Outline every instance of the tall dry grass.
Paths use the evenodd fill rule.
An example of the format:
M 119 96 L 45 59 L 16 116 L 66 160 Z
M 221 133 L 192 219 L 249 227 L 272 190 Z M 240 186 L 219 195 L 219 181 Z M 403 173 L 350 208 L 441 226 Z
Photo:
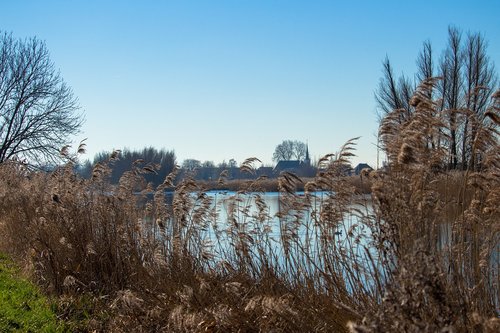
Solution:
M 216 180 L 210 181 L 198 181 L 201 187 L 214 191 L 243 191 L 248 190 L 249 181 L 238 179 L 236 180 L 225 180 L 223 183 Z M 371 179 L 367 177 L 367 170 L 365 174 L 349 176 L 346 176 L 349 181 L 356 189 L 359 194 L 371 194 Z M 259 187 L 262 192 L 279 192 L 279 178 L 266 178 L 264 177 L 259 180 Z M 300 177 L 301 181 L 296 186 L 296 191 L 301 192 L 305 192 L 305 185 L 309 182 L 314 182 L 314 177 Z
M 499 93 L 494 94 L 492 106 L 485 115 L 467 114 L 477 125 L 478 131 L 473 139 L 474 147 L 472 153 L 482 161 L 480 170 L 468 170 L 464 172 L 445 172 L 449 158 L 443 147 L 446 143 L 446 127 L 440 107 L 440 102 L 429 100 L 437 79 L 431 79 L 422 83 L 411 101 L 416 111 L 408 121 L 400 122 L 398 109 L 383 120 L 380 133 L 391 162 L 389 171 L 381 176 L 372 188 L 376 210 L 374 222 L 375 235 L 388 272 L 383 296 L 378 307 L 371 309 L 366 315 L 361 325 L 352 325 L 352 332 L 435 332 L 439 331 L 456 332 L 497 332 L 500 328 L 500 290 L 499 286 L 500 218 L 499 202 L 500 188 L 500 160 L 498 138 Z M 446 112 L 467 112 L 451 110 Z
M 89 308 L 81 310 L 90 313 L 88 329 L 120 331 L 134 327 L 138 330 L 155 331 L 312 331 L 345 330 L 347 321 L 361 318 L 349 293 L 347 283 L 334 257 L 321 259 L 320 248 L 327 249 L 346 207 L 332 201 L 332 208 L 326 214 L 336 214 L 337 221 L 314 231 L 328 233 L 314 251 L 308 247 L 319 234 L 313 234 L 302 240 L 297 238 L 302 221 L 303 198 L 295 195 L 295 182 L 301 181 L 289 173 L 280 178 L 283 210 L 281 214 L 279 240 L 285 246 L 277 248 L 271 232 L 273 219 L 262 196 L 262 178 L 249 182 L 246 191 L 240 191 L 228 200 L 227 221 L 217 221 L 218 213 L 212 199 L 194 179 L 186 178 L 177 183 L 173 199 L 168 203 L 164 190 L 173 186 L 176 170 L 156 190 L 144 185 L 143 174 L 154 170 L 136 165 L 124 175 L 116 187 L 106 181 L 116 156 L 112 155 L 108 162 L 95 165 L 92 179 L 80 179 L 75 175 L 72 161 L 50 173 L 32 172 L 15 162 L 1 165 L 2 197 L 2 247 L 31 264 L 35 279 L 48 290 L 61 296 L 63 315 L 70 315 L 80 306 L 79 297 L 86 296 Z M 339 195 L 341 190 L 355 193 L 352 186 L 335 188 L 321 175 L 322 188 L 327 185 Z M 242 169 L 253 173 L 252 158 L 243 163 Z M 309 224 L 319 224 L 321 217 L 314 221 L 308 220 Z M 329 171 L 334 175 L 334 163 Z M 339 253 L 332 252 L 336 256 L 347 256 Z
M 307 181 L 286 172 L 279 177 L 279 212 L 273 217 L 264 196 L 266 179 L 252 180 L 224 201 L 225 215 L 221 214 L 221 203 L 192 178 L 176 179 L 177 169 L 157 188 L 145 184 L 144 175 L 155 171 L 151 165 L 137 161 L 115 186 L 108 182 L 112 164 L 120 155 L 114 152 L 108 160 L 95 165 L 91 179 L 81 179 L 74 172 L 74 159 L 68 156 L 67 164 L 50 173 L 34 172 L 15 162 L 0 164 L 1 247 L 27 263 L 37 282 L 60 297 L 60 315 L 69 319 L 79 317 L 84 323 L 80 330 L 174 332 L 434 332 L 494 332 L 499 330 L 499 192 L 498 103 L 481 119 L 475 147 L 483 162 L 481 171 L 448 172 L 443 164 L 447 156 L 438 143 L 444 132 L 436 103 L 427 99 L 425 89 L 432 89 L 432 82 L 426 82 L 414 98 L 415 115 L 405 123 L 398 122 L 397 110 L 384 120 L 381 133 L 391 163 L 388 169 L 365 174 L 372 184 L 372 197 L 359 195 L 359 187 L 343 174 L 344 166 L 354 152 L 355 139 L 347 142 L 335 156 L 328 155 L 321 159 L 318 175 Z M 255 159 L 248 159 L 241 167 L 243 171 L 253 173 Z M 165 189 L 176 186 L 172 199 L 165 195 Z M 306 193 L 298 196 L 296 189 L 302 187 Z

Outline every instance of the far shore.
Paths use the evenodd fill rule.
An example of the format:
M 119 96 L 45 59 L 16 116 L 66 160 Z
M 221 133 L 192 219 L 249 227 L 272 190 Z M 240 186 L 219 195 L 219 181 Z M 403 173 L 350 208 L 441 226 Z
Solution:
M 271 192 L 279 192 L 278 179 L 276 178 L 271 179 L 267 179 L 259 180 L 257 185 L 250 186 L 254 180 L 244 180 L 240 179 L 236 180 L 227 180 L 222 183 L 215 181 L 200 181 L 200 183 L 205 190 L 228 191 L 232 191 L 249 190 Z M 371 181 L 367 179 L 362 179 L 358 176 L 347 176 L 349 183 L 354 186 L 358 194 L 371 194 Z M 296 192 L 302 192 L 305 188 L 305 184 L 315 179 L 311 178 L 302 178 L 302 182 L 299 182 L 296 186 Z M 317 190 L 325 190 L 320 188 Z

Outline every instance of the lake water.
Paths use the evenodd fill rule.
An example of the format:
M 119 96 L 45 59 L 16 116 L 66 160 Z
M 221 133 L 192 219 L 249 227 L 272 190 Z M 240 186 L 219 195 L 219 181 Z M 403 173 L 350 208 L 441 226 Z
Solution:
M 186 238 L 192 235 L 195 244 L 189 244 L 189 248 L 200 253 L 203 246 L 206 252 L 214 255 L 213 263 L 224 260 L 238 262 L 242 253 L 249 253 L 255 265 L 267 264 L 287 272 L 300 270 L 314 274 L 313 270 L 321 270 L 334 269 L 339 273 L 345 269 L 338 265 L 350 263 L 354 266 L 369 267 L 368 260 L 375 260 L 377 255 L 370 244 L 372 240 L 370 230 L 363 222 L 362 215 L 372 213 L 370 197 L 359 197 L 359 202 L 344 206 L 338 205 L 334 193 L 316 192 L 312 194 L 297 193 L 294 196 L 276 192 L 258 193 L 247 193 L 210 191 L 200 195 L 193 193 L 191 199 L 195 202 L 191 207 L 190 220 L 181 232 L 181 237 Z M 202 206 L 208 213 L 199 215 Z M 193 229 L 188 224 L 192 222 Z M 371 259 L 367 255 L 368 250 Z
M 303 271 L 310 274 L 316 274 L 311 270 L 324 271 L 332 269 L 346 277 L 350 268 L 342 265 L 350 265 L 357 267 L 364 276 L 360 278 L 367 287 L 374 286 L 373 276 L 383 274 L 384 270 L 372 243 L 373 239 L 369 225 L 370 220 L 373 216 L 373 207 L 369 196 L 358 197 L 356 201 L 345 205 L 339 205 L 334 193 L 318 192 L 308 195 L 299 192 L 294 196 L 288 196 L 278 192 L 260 193 L 246 193 L 212 191 L 204 193 L 200 200 L 197 194 L 193 194 L 192 200 L 199 203 L 192 206 L 191 218 L 195 217 L 197 208 L 202 206 L 201 202 L 205 202 L 208 213 L 198 220 L 197 230 L 203 230 L 192 239 L 197 242 L 201 240 L 203 244 L 192 244 L 193 248 L 198 249 L 204 247 L 214 255 L 212 263 L 222 260 L 237 261 L 241 259 L 235 249 L 242 249 L 248 252 L 255 260 L 253 264 L 268 263 L 287 272 Z M 437 247 L 443 249 L 450 244 L 450 224 L 443 224 L 440 228 Z M 498 276 L 498 245 L 491 257 L 492 277 Z M 187 237 L 188 231 L 183 235 Z

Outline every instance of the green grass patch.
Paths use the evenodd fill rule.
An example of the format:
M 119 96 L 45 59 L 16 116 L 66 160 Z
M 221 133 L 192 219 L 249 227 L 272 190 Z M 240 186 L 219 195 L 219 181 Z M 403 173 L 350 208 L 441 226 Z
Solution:
M 0 332 L 64 332 L 64 324 L 59 322 L 47 298 L 41 293 L 37 287 L 28 281 L 20 277 L 19 270 L 11 260 L 6 256 L 0 253 Z

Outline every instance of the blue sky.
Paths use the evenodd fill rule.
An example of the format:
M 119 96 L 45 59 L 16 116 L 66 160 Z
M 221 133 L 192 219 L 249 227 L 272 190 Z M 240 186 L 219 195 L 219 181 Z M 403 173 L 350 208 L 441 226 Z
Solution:
M 500 64 L 500 1 L 277 1 L 216 1 L 35 1 L 3 1 L 0 13 L 0 29 L 21 38 L 35 36 L 45 41 L 55 64 L 78 98 L 87 120 L 74 142 L 87 137 L 88 158 L 103 150 L 152 146 L 175 151 L 179 161 L 189 158 L 219 162 L 233 158 L 240 162 L 253 155 L 269 165 L 276 145 L 285 139 L 307 141 L 313 159 L 335 151 L 348 139 L 361 136 L 353 163 L 367 162 L 375 166 L 377 121 L 374 96 L 381 74 L 381 63 L 388 54 L 397 73 L 414 74 L 416 57 L 424 40 L 430 40 L 438 53 L 444 48 L 449 24 L 464 30 L 483 33 L 489 42 L 489 55 L 499 68 Z

